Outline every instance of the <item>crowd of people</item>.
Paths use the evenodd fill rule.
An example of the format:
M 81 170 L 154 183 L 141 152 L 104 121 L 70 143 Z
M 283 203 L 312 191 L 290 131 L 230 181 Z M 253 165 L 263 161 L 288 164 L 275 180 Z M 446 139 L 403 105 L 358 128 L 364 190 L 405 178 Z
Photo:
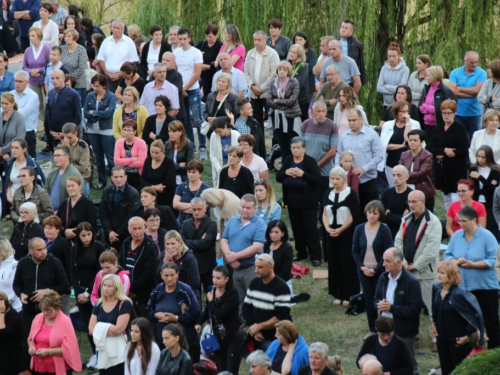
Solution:
M 82 369 L 75 327 L 87 332 L 92 355 L 87 365 L 103 374 L 194 374 L 202 362 L 215 373 L 238 374 L 244 357 L 251 374 L 343 374 L 339 356 L 330 357 L 328 345 L 299 334 L 300 327 L 292 322 L 291 308 L 296 302 L 291 281 L 293 263 L 309 259 L 313 267 L 328 263 L 328 289 L 334 308 L 349 308 L 362 289 L 368 329 L 356 363 L 363 375 L 420 374 L 415 349 L 423 308 L 431 319 L 432 350 L 438 352 L 442 374 L 447 375 L 470 354 L 500 346 L 496 265 L 500 277 L 498 254 L 500 203 L 499 95 L 500 59 L 489 63 L 488 74 L 478 66 L 479 54 L 466 51 L 463 65 L 448 73 L 427 55 L 418 56 L 412 74 L 399 45 L 391 42 L 376 88 L 385 109 L 377 126 L 370 125 L 357 95 L 367 82 L 362 43 L 354 37 L 354 23 L 343 21 L 338 37 L 322 36 L 318 57 L 306 33 L 298 30 L 291 39 L 282 34 L 283 24 L 278 18 L 268 21 L 268 29 L 253 32 L 253 48 L 247 51 L 237 25 L 227 24 L 222 43 L 217 25 L 207 25 L 205 39 L 195 44 L 188 29 L 173 25 L 168 31 L 152 24 L 147 40 L 137 25 L 127 25 L 120 18 L 110 22 L 110 37 L 70 5 L 70 14 L 54 0 L 4 1 L 4 33 L 12 22 L 18 25 L 24 67 L 13 75 L 8 69 L 8 55 L 0 54 L 2 211 L 2 217 L 15 223 L 10 239 L 0 239 L 0 375 L 68 373 Z M 46 177 L 37 161 L 37 131 L 42 121 L 46 146 L 41 152 L 53 156 L 53 168 Z M 433 213 L 438 190 L 442 190 L 447 217 L 442 221 Z M 103 192 L 98 205 L 89 199 L 90 189 Z M 277 199 L 272 180 L 282 185 L 283 198 Z M 451 238 L 441 261 L 440 248 L 443 237 Z M 267 163 L 266 139 L 274 144 Z M 211 176 L 204 177 L 206 163 L 211 163 Z M 286 208 L 291 228 L 281 218 Z

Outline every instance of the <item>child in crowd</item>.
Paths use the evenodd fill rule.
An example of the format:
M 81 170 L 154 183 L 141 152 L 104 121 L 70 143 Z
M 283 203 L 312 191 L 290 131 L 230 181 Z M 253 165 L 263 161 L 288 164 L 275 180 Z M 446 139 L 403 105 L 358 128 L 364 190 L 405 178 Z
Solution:
M 354 157 L 351 151 L 344 151 L 341 155 L 339 162 L 340 166 L 347 172 L 347 176 L 348 186 L 351 187 L 358 195 L 359 177 L 353 173 Z
M 47 95 L 50 90 L 54 88 L 51 82 L 51 74 L 53 70 L 62 70 L 66 74 L 68 74 L 68 70 L 64 66 L 61 61 L 62 55 L 62 50 L 60 46 L 55 46 L 51 48 L 50 57 L 50 63 L 45 66 L 44 83 L 45 95 Z

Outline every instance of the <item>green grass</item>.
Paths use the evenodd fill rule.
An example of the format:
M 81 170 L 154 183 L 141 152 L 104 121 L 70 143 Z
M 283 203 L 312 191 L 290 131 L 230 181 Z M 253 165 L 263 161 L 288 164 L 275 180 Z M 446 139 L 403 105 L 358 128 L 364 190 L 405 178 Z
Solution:
M 293 306 L 291 314 L 301 334 L 309 344 L 316 341 L 321 341 L 328 344 L 331 353 L 341 356 L 344 374 L 357 374 L 358 370 L 355 364 L 355 360 L 362 345 L 363 337 L 368 331 L 367 319 L 364 313 L 358 316 L 345 315 L 345 308 L 332 306 L 332 297 L 328 295 L 327 280 L 312 280 L 313 267 L 309 261 L 304 261 L 300 264 L 311 268 L 310 272 L 301 279 L 293 279 L 294 293 L 310 293 L 311 299 L 307 302 Z M 431 341 L 429 333 L 430 324 L 428 317 L 421 315 L 420 339 L 417 343 L 417 360 L 420 366 L 421 374 L 427 374 L 431 368 L 439 367 L 438 355 L 431 352 Z M 91 355 L 90 347 L 85 332 L 77 332 L 78 340 L 83 363 L 86 364 Z M 434 213 L 441 219 L 445 218 L 442 196 L 438 193 L 436 200 L 436 207 Z M 205 171 L 202 179 L 211 185 L 211 165 L 209 161 L 204 161 Z M 277 199 L 282 197 L 281 185 L 275 181 L 275 172 L 270 172 Z M 2 225 L 2 234 L 8 238 L 13 228 L 9 221 Z M 90 197 L 94 200 L 100 200 L 102 192 L 91 189 Z M 282 212 L 282 218 L 291 229 L 287 210 L 285 208 Z M 246 367 L 242 364 L 239 374 L 244 375 Z M 42 149 L 46 145 L 39 140 L 37 148 Z M 97 183 L 97 173 L 94 173 L 94 183 Z M 324 263 L 319 269 L 327 269 Z M 80 374 L 86 373 L 85 368 Z

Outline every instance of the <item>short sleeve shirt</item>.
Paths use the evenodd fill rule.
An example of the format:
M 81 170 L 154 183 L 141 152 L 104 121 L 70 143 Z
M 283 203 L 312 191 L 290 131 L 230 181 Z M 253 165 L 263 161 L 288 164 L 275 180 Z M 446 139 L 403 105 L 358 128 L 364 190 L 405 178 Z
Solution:
M 132 306 L 129 300 L 125 300 L 122 302 L 118 301 L 113 309 L 109 312 L 104 311 L 102 304 L 95 305 L 92 313 L 97 316 L 97 322 L 109 323 L 115 325 L 120 315 L 128 314 L 132 317 L 134 315 L 132 310 Z
M 260 177 L 259 173 L 266 171 L 268 168 L 266 163 L 263 158 L 255 154 L 253 156 L 252 162 L 248 165 L 243 164 L 243 160 L 240 161 L 240 164 L 244 166 L 249 169 L 252 173 L 254 180 L 255 181 L 259 179 Z
M 122 37 L 118 42 L 115 41 L 112 35 L 104 40 L 99 51 L 99 53 L 96 59 L 97 60 L 105 62 L 106 70 L 110 73 L 115 73 L 120 72 L 120 69 L 123 63 L 128 62 L 134 63 L 139 61 L 137 51 L 134 42 L 128 36 L 124 35 Z
M 174 50 L 174 54 L 176 59 L 177 68 L 178 72 L 182 75 L 183 81 L 183 85 L 187 84 L 194 74 L 195 68 L 195 64 L 203 64 L 203 57 L 200 50 L 194 47 L 192 47 L 187 50 L 185 50 L 181 47 Z M 199 89 L 199 85 L 198 80 L 187 90 L 192 90 Z
M 479 67 L 468 75 L 465 72 L 465 67 L 463 66 L 453 70 L 450 75 L 449 83 L 455 83 L 459 86 L 464 87 L 474 87 L 479 82 L 485 82 L 487 78 L 486 71 Z M 481 106 L 476 96 L 469 98 L 458 98 L 456 115 L 468 117 L 478 116 L 482 115 Z
M 462 209 L 460 201 L 456 201 L 451 204 L 449 208 L 447 213 L 447 217 L 451 217 L 453 220 L 453 231 L 455 232 L 461 229 L 461 228 L 458 222 L 458 212 Z M 486 211 L 484 205 L 476 201 L 472 201 L 471 207 L 475 209 L 478 215 L 478 218 L 485 217 L 487 217 Z
M 353 81 L 353 76 L 360 76 L 360 72 L 355 61 L 351 58 L 349 56 L 343 55 L 342 59 L 338 62 L 329 57 L 325 61 L 321 73 L 320 78 L 325 79 L 326 77 L 326 68 L 331 65 L 335 65 L 339 68 L 340 72 L 341 81 L 346 82 L 344 83 L 351 84 Z

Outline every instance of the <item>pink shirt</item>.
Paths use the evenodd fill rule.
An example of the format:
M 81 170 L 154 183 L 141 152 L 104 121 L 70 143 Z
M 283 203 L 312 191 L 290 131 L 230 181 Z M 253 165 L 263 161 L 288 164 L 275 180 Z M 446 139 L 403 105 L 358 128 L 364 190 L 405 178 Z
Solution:
M 461 229 L 460 225 L 458 223 L 458 213 L 461 209 L 461 203 L 460 201 L 456 201 L 451 204 L 448 210 L 447 215 L 449 217 L 453 218 L 453 231 L 455 232 Z M 478 218 L 485 217 L 487 216 L 486 211 L 483 204 L 476 201 L 472 201 L 471 207 L 475 209 L 478 215 Z
M 34 342 L 36 350 L 43 349 L 50 349 L 50 334 L 53 326 L 47 324 L 44 322 L 41 329 L 35 337 Z M 47 373 L 54 373 L 56 372 L 54 360 L 53 360 L 52 356 L 41 357 L 39 356 L 35 356 L 34 361 L 34 369 L 36 372 Z
M 243 72 L 244 71 L 245 51 L 245 47 L 242 45 L 240 45 L 235 48 L 229 52 L 230 56 L 237 55 L 241 57 L 233 64 L 234 68 L 238 69 Z M 227 44 L 223 44 L 220 50 L 221 53 Z
M 434 101 L 434 95 L 439 86 L 440 82 L 434 82 L 430 87 L 424 100 L 424 101 L 420 107 L 420 111 L 424 114 L 424 124 L 429 125 L 436 125 L 436 119 Z

